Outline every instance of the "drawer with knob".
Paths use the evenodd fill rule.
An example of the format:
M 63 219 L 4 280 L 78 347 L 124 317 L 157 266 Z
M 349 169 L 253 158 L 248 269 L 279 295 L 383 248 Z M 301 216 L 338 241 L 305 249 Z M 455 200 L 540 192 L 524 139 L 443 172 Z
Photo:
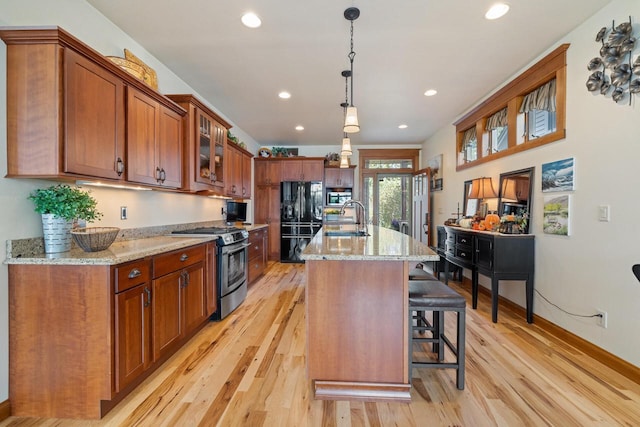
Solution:
M 151 269 L 149 259 L 141 259 L 134 261 L 119 265 L 114 268 L 115 286 L 115 292 L 118 293 L 149 281 Z
M 197 245 L 199 246 L 188 247 L 153 257 L 153 277 L 156 278 L 171 273 L 180 269 L 200 262 L 204 262 L 205 258 L 205 245 Z

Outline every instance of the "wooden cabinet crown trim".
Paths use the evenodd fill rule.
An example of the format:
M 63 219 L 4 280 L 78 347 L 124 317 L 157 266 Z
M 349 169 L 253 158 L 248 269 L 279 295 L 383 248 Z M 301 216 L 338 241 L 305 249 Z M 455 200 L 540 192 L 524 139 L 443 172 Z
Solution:
M 227 129 L 231 129 L 233 126 L 224 119 L 217 114 L 207 105 L 195 96 L 192 94 L 168 94 L 167 97 L 173 101 L 177 103 L 190 103 L 194 105 L 208 114 L 216 121 Z
M 57 44 L 75 51 L 116 75 L 128 85 L 132 86 L 146 94 L 182 116 L 186 114 L 185 110 L 173 101 L 130 74 L 104 56 L 75 37 L 60 27 L 55 26 L 45 27 L 5 27 L 0 29 L 0 36 L 7 45 L 50 44 Z
M 232 142 L 227 141 L 227 148 L 232 149 L 234 149 L 249 157 L 253 158 L 254 156 L 252 153 L 238 145 Z

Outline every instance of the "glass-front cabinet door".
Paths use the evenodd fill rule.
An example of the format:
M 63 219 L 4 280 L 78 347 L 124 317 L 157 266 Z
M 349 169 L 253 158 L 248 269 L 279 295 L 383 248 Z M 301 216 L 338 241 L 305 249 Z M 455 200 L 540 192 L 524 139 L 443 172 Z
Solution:
M 226 129 L 202 111 L 198 111 L 199 133 L 198 157 L 199 170 L 198 181 L 207 184 L 219 186 L 223 186 L 223 174 L 224 152 L 226 141 Z

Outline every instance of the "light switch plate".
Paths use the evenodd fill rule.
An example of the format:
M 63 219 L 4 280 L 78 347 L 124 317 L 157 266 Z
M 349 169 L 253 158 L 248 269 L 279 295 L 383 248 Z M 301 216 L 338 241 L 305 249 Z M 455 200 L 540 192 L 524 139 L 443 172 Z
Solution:
M 600 221 L 609 222 L 610 220 L 610 206 L 608 205 L 600 205 L 598 208 L 598 220 Z

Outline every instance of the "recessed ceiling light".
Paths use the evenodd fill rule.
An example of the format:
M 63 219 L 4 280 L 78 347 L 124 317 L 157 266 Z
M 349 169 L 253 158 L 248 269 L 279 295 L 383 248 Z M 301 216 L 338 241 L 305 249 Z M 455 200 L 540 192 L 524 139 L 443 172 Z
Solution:
M 248 12 L 243 15 L 241 19 L 242 23 L 246 26 L 250 28 L 257 28 L 261 26 L 261 20 L 256 14 L 252 12 Z
M 495 4 L 486 12 L 485 17 L 486 19 L 491 20 L 497 19 L 505 15 L 509 10 L 509 5 L 508 5 L 504 3 L 499 3 Z
M 424 95 L 429 97 L 437 94 L 437 90 L 433 89 L 428 89 L 424 94 Z
M 304 129 L 305 128 L 301 125 L 297 125 L 295 128 L 295 130 L 299 131 L 303 131 Z
M 278 94 L 278 96 L 282 99 L 287 99 L 291 98 L 291 94 L 290 93 L 286 91 L 283 91 Z
M 406 124 L 402 124 L 397 127 L 400 129 L 406 129 L 408 126 Z

